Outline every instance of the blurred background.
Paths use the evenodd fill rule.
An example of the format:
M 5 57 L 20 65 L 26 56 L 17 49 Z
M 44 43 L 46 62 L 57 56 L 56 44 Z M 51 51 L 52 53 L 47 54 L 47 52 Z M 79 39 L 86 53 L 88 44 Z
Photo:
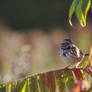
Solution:
M 73 16 L 73 23 L 75 27 L 74 28 L 69 25 L 68 20 L 68 13 L 70 5 L 72 2 L 72 0 L 45 0 L 38 0 L 40 1 L 34 0 L 4 0 L 0 1 L 0 80 L 3 81 L 7 81 L 16 80 L 24 77 L 30 74 L 33 74 L 41 72 L 47 72 L 47 71 L 59 69 L 64 68 L 64 65 L 59 56 L 60 45 L 62 40 L 67 37 L 70 37 L 73 41 L 84 53 L 88 53 L 92 42 L 92 16 L 91 9 L 88 13 L 87 22 L 87 26 L 84 28 L 81 27 L 75 16 Z

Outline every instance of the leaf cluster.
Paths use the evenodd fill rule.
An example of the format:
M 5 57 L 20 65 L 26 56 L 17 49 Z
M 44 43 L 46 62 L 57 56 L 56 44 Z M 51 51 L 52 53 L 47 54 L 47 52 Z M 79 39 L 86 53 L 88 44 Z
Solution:
M 91 0 L 73 0 L 73 1 L 70 7 L 69 14 L 69 21 L 70 25 L 72 25 L 72 21 L 71 20 L 74 13 L 76 14 L 77 18 L 83 28 L 84 27 L 86 26 L 86 19 L 89 8 L 90 10 L 91 4 Z

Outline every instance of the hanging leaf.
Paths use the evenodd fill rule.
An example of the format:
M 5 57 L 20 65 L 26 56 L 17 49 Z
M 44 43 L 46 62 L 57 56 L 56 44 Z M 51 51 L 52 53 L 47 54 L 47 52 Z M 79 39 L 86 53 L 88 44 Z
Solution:
M 72 27 L 72 21 L 71 20 L 74 12 L 76 8 L 75 8 L 77 1 L 78 0 L 73 0 L 73 1 L 69 10 L 69 22 Z
M 86 23 L 85 16 L 84 16 L 81 8 L 84 0 L 80 0 L 79 4 L 77 5 L 76 14 L 77 17 L 82 27 L 85 27 L 86 25 Z
M 91 6 L 91 0 L 84 0 L 82 6 L 83 15 L 84 15 L 86 19 L 87 15 L 88 11 Z
M 73 0 L 73 1 L 69 10 L 69 24 L 72 25 L 71 18 L 72 20 L 73 13 L 75 13 L 82 27 L 85 27 L 86 25 L 86 19 L 89 8 L 90 10 L 91 4 L 91 0 Z

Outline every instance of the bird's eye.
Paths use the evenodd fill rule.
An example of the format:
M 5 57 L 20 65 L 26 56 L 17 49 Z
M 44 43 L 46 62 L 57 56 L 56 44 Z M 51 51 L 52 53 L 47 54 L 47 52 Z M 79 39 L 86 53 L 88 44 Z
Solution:
M 67 46 L 66 49 L 71 49 L 71 47 L 69 46 Z
M 64 56 L 67 56 L 65 55 L 67 54 L 63 53 Z

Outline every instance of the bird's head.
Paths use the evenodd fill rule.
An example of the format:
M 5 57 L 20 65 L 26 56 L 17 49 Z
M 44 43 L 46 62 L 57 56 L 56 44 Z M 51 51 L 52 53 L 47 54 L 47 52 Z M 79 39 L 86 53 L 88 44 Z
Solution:
M 72 40 L 70 38 L 66 38 L 62 41 L 61 46 L 61 48 L 66 48 L 72 45 Z

